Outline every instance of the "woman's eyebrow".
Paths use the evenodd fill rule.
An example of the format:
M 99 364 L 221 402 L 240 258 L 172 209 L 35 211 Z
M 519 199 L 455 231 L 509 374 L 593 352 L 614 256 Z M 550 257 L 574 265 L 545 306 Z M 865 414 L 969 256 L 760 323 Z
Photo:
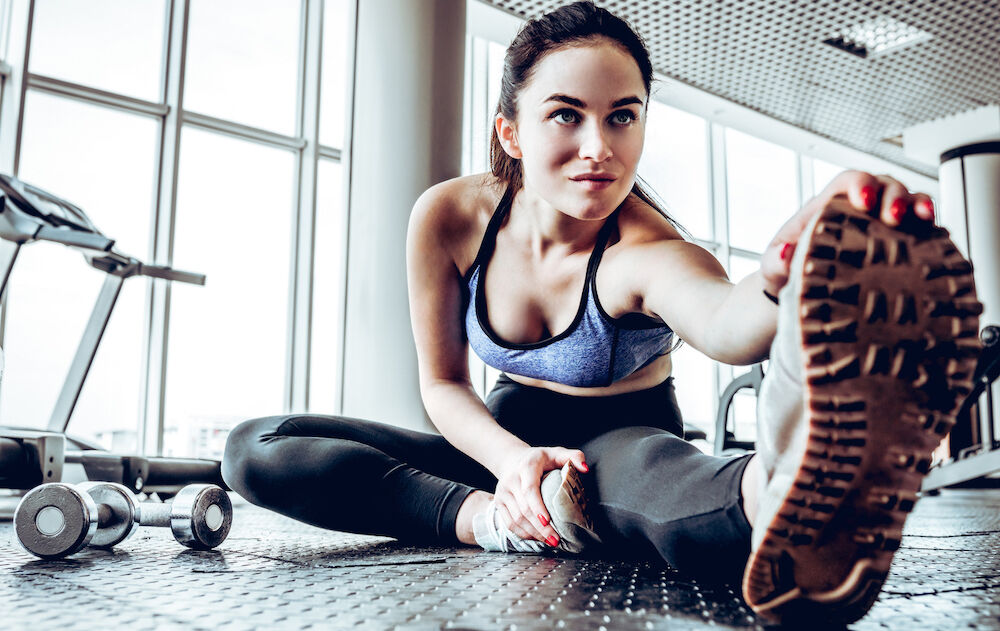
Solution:
M 580 108 L 585 108 L 586 104 L 581 100 L 564 94 L 557 93 L 551 95 L 543 101 L 543 103 L 553 101 L 563 102 Z
M 615 108 L 630 104 L 636 104 L 643 105 L 643 100 L 636 96 L 630 96 L 618 100 L 612 103 L 612 108 Z
M 555 93 L 546 98 L 542 103 L 553 101 L 562 102 L 580 108 L 586 108 L 586 103 L 579 99 L 565 94 Z M 611 104 L 611 108 L 615 108 L 630 104 L 642 104 L 643 100 L 637 96 L 632 96 L 622 98 L 615 101 Z

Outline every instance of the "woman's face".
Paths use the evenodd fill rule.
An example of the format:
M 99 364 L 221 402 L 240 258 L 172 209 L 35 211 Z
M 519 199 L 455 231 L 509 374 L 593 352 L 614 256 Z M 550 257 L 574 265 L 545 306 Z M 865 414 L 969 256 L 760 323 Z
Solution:
M 604 219 L 626 198 L 632 187 L 643 146 L 647 94 L 639 68 L 633 58 L 621 48 L 606 41 L 598 41 L 554 51 L 544 56 L 534 69 L 534 73 L 517 97 L 517 116 L 513 128 L 508 131 L 508 152 L 522 161 L 525 188 L 537 194 L 559 211 L 580 219 Z M 504 140 L 503 124 L 499 122 L 500 139 Z

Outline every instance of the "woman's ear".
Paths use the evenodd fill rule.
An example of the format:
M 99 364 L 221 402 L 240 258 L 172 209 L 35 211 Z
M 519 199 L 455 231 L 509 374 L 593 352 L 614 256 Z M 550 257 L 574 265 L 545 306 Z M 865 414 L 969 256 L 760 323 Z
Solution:
M 498 114 L 495 119 L 495 130 L 501 145 L 507 154 L 514 159 L 522 159 L 522 153 L 518 142 L 516 130 L 513 124 L 505 118 L 502 114 Z

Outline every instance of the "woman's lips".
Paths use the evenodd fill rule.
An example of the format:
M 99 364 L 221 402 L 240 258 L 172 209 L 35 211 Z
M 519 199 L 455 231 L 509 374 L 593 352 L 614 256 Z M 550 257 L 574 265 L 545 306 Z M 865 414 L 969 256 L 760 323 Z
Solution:
M 602 190 L 610 186 L 615 182 L 614 178 L 598 176 L 581 176 L 572 178 L 570 179 L 590 191 L 597 191 Z

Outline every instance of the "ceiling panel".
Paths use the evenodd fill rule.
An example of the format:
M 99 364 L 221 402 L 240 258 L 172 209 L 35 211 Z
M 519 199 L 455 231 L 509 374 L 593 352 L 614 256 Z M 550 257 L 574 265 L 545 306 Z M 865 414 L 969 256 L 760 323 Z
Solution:
M 816 0 L 812 1 L 736 0 L 699 1 L 685 0 L 608 0 L 598 3 L 630 21 L 647 42 L 656 70 L 661 74 L 846 145 L 936 178 L 937 167 L 906 158 L 898 137 L 907 126 L 1000 102 L 1000 0 L 962 1 Z M 491 4 L 524 17 L 534 17 L 561 5 L 561 0 L 487 0 Z M 899 47 L 882 50 L 895 41 L 904 42 Z

